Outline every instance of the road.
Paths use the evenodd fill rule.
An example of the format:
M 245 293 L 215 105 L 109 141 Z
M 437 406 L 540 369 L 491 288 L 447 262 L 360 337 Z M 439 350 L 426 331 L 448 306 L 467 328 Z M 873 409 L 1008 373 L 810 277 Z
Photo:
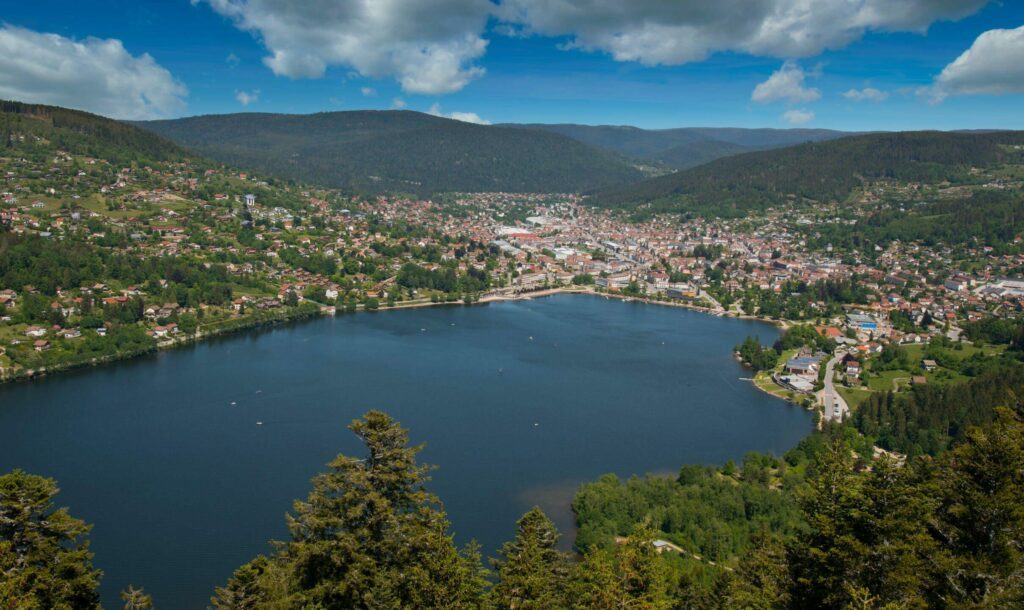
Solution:
M 831 420 L 840 421 L 849 415 L 849 408 L 844 398 L 839 394 L 834 385 L 834 374 L 836 364 L 840 362 L 845 354 L 845 352 L 837 352 L 833 358 L 826 365 L 826 370 L 824 380 L 824 387 L 819 393 L 819 398 L 824 408 L 824 420 L 827 421 Z

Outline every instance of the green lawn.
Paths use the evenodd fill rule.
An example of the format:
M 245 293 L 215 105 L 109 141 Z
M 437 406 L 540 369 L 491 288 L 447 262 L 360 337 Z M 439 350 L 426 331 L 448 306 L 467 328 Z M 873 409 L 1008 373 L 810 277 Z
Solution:
M 843 386 L 837 385 L 836 388 L 839 393 L 847 403 L 852 411 L 857 409 L 863 401 L 867 399 L 873 392 L 866 389 L 847 388 Z
M 876 375 L 872 373 L 866 375 L 865 380 L 869 388 L 874 391 L 890 391 L 894 389 L 894 381 L 901 388 L 909 383 L 909 380 L 912 375 L 921 374 L 903 370 L 892 370 L 880 372 Z

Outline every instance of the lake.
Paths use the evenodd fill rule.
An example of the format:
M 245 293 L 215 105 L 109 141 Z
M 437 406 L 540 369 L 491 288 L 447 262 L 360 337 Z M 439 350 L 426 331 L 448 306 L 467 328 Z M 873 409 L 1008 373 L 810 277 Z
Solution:
M 514 534 L 514 520 L 536 503 L 548 512 L 571 541 L 573 523 L 569 503 L 579 484 L 611 471 L 622 475 L 675 472 L 683 463 L 721 463 L 753 451 L 783 453 L 811 431 L 811 414 L 756 390 L 732 355 L 732 347 L 751 334 L 770 344 L 779 332 L 769 324 L 710 316 L 681 309 L 576 295 L 562 295 L 535 300 L 349 315 L 238 335 L 120 363 L 0 387 L 0 473 L 17 468 L 58 479 L 62 491 L 57 501 L 95 526 L 91 536 L 96 565 L 104 571 L 103 600 L 106 607 L 120 607 L 118 592 L 129 584 L 145 587 L 161 610 L 204 608 L 216 585 L 223 584 L 235 568 L 267 548 L 268 539 L 285 537 L 284 513 L 309 490 L 308 482 L 336 453 L 362 454 L 357 440 L 344 426 L 370 409 L 385 409 L 410 430 L 412 442 L 428 444 L 420 459 L 438 465 L 431 488 L 444 502 L 460 544 L 476 537 L 489 555 Z

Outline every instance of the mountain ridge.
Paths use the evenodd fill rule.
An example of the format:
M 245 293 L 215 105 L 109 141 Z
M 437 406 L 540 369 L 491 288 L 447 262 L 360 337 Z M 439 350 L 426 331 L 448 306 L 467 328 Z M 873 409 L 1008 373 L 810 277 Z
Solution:
M 962 180 L 971 166 L 999 163 L 1013 156 L 1024 156 L 1020 149 L 1004 150 L 1005 146 L 1024 146 L 1024 131 L 1004 131 L 977 133 L 916 131 L 873 133 L 744 154 L 719 159 L 704 165 L 626 185 L 591 192 L 591 202 L 604 207 L 634 207 L 647 204 L 660 211 L 685 211 L 716 215 L 734 216 L 792 199 L 816 201 L 843 199 L 866 180 L 890 179 L 936 183 Z
M 575 192 L 637 181 L 644 175 L 626 159 L 561 135 L 532 130 L 479 125 L 407 110 L 372 110 L 306 114 L 246 113 L 201 116 L 158 121 L 134 122 L 137 126 L 159 134 L 215 160 L 299 180 L 360 191 L 403 191 L 424 194 L 447 191 Z
M 642 162 L 651 163 L 678 170 L 692 167 L 724 157 L 747 152 L 856 135 L 856 132 L 806 128 L 742 128 L 686 127 L 658 129 L 646 129 L 625 125 L 589 125 L 569 123 L 543 124 L 509 124 L 501 126 L 519 127 L 559 133 L 593 146 L 626 156 Z

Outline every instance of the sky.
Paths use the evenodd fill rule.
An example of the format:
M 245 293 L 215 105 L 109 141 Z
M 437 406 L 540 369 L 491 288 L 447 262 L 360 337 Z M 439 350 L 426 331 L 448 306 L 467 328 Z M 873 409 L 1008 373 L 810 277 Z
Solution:
M 615 124 L 652 128 L 696 126 L 883 130 L 1024 128 L 1024 0 L 105 0 L 28 1 L 0 5 L 0 98 L 72 107 L 120 119 L 149 119 L 238 112 L 311 113 L 325 111 L 404 108 L 475 122 Z

